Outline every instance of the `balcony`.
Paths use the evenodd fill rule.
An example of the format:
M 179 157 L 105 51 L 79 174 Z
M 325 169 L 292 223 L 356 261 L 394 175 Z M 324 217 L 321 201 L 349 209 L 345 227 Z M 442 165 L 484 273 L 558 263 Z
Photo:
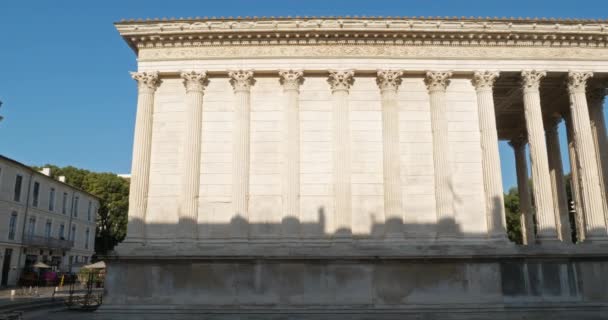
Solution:
M 66 240 L 49 237 L 39 236 L 26 236 L 23 240 L 23 244 L 29 246 L 45 248 L 54 249 L 70 249 L 74 246 L 74 242 L 70 240 Z

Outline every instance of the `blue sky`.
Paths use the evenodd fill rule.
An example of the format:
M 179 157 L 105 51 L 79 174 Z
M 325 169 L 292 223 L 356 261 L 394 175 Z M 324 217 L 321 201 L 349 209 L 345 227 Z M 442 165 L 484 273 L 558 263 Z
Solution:
M 43 164 L 72 165 L 92 170 L 125 173 L 130 171 L 132 141 L 136 99 L 136 86 L 127 73 L 136 69 L 136 57 L 116 32 L 113 23 L 123 18 L 219 16 L 339 15 L 430 16 L 499 16 L 605 18 L 608 13 L 608 0 L 501 1 L 487 0 L 464 1 L 448 0 L 375 0 L 371 1 L 347 0 L 208 1 L 151 0 L 55 1 L 1 0 L 0 5 L 0 100 L 4 102 L 0 112 L 5 118 L 0 124 L 0 153 L 27 164 Z M 516 185 L 512 151 L 504 142 L 500 147 L 505 187 Z

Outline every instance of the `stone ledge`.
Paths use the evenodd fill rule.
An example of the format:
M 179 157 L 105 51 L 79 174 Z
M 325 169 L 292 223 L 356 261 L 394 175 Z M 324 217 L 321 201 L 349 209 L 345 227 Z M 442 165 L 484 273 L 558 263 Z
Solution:
M 315 259 L 404 259 L 459 259 L 532 258 L 548 259 L 553 258 L 584 258 L 588 259 L 599 258 L 608 258 L 608 244 L 561 244 L 561 243 L 525 246 L 520 246 L 509 243 L 496 242 L 480 243 L 475 244 L 454 242 L 444 243 L 412 243 L 393 241 L 388 242 L 378 241 L 316 241 L 312 242 L 288 240 L 280 243 L 245 241 L 231 241 L 211 243 L 205 242 L 155 243 L 124 243 L 118 246 L 115 252 L 105 258 L 111 260 L 136 259 L 198 259 L 202 260 L 213 259 L 302 259 L 306 260 Z

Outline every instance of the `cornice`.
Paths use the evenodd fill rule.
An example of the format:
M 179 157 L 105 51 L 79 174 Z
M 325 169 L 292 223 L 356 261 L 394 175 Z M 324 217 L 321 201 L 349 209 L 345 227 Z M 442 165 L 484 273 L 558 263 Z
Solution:
M 153 20 L 123 21 L 115 24 L 117 29 L 130 46 L 136 51 L 143 48 L 184 47 L 239 45 L 273 45 L 288 44 L 292 45 L 351 44 L 357 45 L 374 44 L 462 46 L 501 46 L 598 47 L 605 48 L 608 42 L 608 20 L 569 20 L 490 18 L 347 18 L 258 18 Z

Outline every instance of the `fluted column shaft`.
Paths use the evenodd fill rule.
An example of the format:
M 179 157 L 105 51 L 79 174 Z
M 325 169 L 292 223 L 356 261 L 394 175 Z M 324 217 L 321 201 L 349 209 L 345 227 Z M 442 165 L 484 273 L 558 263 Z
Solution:
M 575 219 L 577 234 L 577 242 L 585 241 L 585 216 L 583 212 L 582 199 L 580 185 L 578 161 L 576 156 L 573 128 L 570 113 L 565 113 L 564 118 L 566 124 L 569 159 L 571 171 L 571 186 L 573 202 L 574 202 Z
M 328 81 L 331 87 L 332 94 L 333 114 L 333 138 L 334 194 L 335 199 L 334 210 L 335 217 L 334 222 L 335 237 L 350 237 L 352 234 L 352 222 L 351 209 L 352 205 L 351 192 L 351 181 L 350 177 L 351 173 L 349 109 L 348 100 L 349 90 L 354 81 L 354 71 L 346 70 L 348 71 L 330 71 L 330 75 Z
M 583 208 L 586 220 L 586 241 L 608 241 L 608 236 L 606 226 L 606 221 L 603 210 L 603 198 L 601 192 L 598 164 L 597 163 L 585 91 L 586 82 L 593 74 L 589 72 L 570 72 L 568 76 L 568 88 L 570 100 L 570 113 L 571 113 L 577 159 L 579 163 L 581 190 Z
M 185 72 L 181 74 L 186 88 L 186 104 L 185 121 L 182 163 L 182 188 L 180 209 L 179 216 L 178 239 L 196 239 L 198 236 L 198 206 L 200 179 L 201 145 L 202 133 L 203 100 L 204 90 L 207 80 L 206 72 L 192 72 Z
M 530 145 L 530 154 L 532 166 L 532 171 L 533 189 L 538 229 L 537 236 L 537 241 L 553 241 L 558 240 L 557 228 L 553 206 L 553 200 L 550 175 L 549 171 L 547 150 L 545 142 L 545 135 L 541 107 L 539 86 L 541 78 L 545 76 L 545 72 L 529 71 L 523 71 L 522 75 L 524 83 L 523 93 L 526 127 L 528 135 L 528 141 Z
M 299 88 L 303 81 L 303 75 L 302 71 L 292 70 L 279 71 L 281 85 L 282 84 L 285 97 L 284 120 L 285 126 L 284 151 L 285 155 L 283 181 L 283 213 L 284 225 L 282 230 L 285 237 L 297 237 L 299 233 L 299 228 L 297 222 L 300 221 L 300 147 L 299 102 Z
M 233 140 L 232 183 L 232 198 L 234 214 L 242 219 L 248 220 L 249 180 L 250 158 L 250 88 L 254 83 L 252 71 L 245 70 L 229 71 L 230 81 L 234 89 L 235 99 Z M 247 237 L 246 230 L 237 229 L 233 231 L 240 234 L 233 234 L 233 237 Z
M 376 80 L 381 92 L 382 114 L 383 163 L 384 200 L 385 228 L 386 237 L 393 238 L 399 238 L 403 237 L 403 220 L 402 203 L 401 180 L 399 132 L 399 123 L 398 88 L 401 83 L 402 71 L 381 70 L 378 71 Z
M 482 152 L 482 163 L 485 198 L 486 214 L 488 233 L 489 239 L 506 240 L 506 221 L 504 205 L 504 197 L 502 185 L 502 179 L 498 146 L 498 140 L 494 102 L 493 95 L 493 86 L 496 79 L 499 75 L 499 72 L 486 71 L 482 72 L 475 72 L 472 82 L 476 89 L 478 114 L 480 134 L 480 140 Z
M 588 100 L 591 125 L 596 154 L 596 159 L 600 173 L 600 185 L 602 188 L 602 192 L 605 217 L 608 223 L 608 140 L 604 115 L 603 108 L 606 92 L 606 88 L 594 88 L 588 91 Z
M 449 237 L 455 235 L 456 231 L 452 226 L 455 226 L 453 204 L 453 194 L 452 175 L 450 166 L 448 136 L 447 108 L 445 94 L 452 72 L 427 72 L 425 80 L 429 94 L 433 145 L 434 180 L 435 184 L 435 197 L 437 217 L 439 227 L 437 231 L 437 237 Z
M 141 72 L 139 73 L 132 73 L 132 77 L 138 82 L 138 97 L 135 128 L 130 186 L 128 219 L 127 234 L 127 241 L 132 242 L 141 242 L 145 241 L 145 223 L 149 183 L 149 177 L 153 121 L 154 97 L 155 92 L 160 82 L 157 72 Z
M 516 169 L 519 200 L 519 207 L 521 214 L 521 220 L 523 243 L 526 244 L 532 244 L 536 241 L 535 236 L 534 223 L 531 200 L 528 184 L 528 172 L 526 154 L 526 143 L 521 139 L 515 139 L 509 143 L 514 150 Z
M 564 180 L 562 161 L 557 127 L 560 119 L 556 119 L 550 119 L 546 126 L 546 140 L 549 164 L 551 180 L 553 195 L 555 218 L 558 225 L 558 236 L 562 241 L 571 242 L 571 233 L 566 191 Z

